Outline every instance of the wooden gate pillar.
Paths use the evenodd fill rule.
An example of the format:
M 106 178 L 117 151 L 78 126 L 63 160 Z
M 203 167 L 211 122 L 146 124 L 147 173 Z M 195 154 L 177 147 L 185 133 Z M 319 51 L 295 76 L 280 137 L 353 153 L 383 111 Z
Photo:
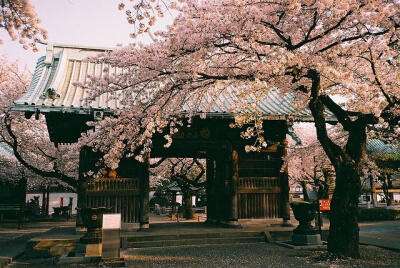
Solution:
M 283 152 L 282 153 L 282 158 L 284 162 L 283 164 L 284 166 L 283 170 L 280 175 L 281 179 L 281 213 L 283 220 L 282 226 L 291 226 L 290 221 L 290 215 L 289 194 L 289 183 L 288 168 L 288 164 L 285 159 L 287 155 L 287 147 L 288 143 L 286 139 L 285 139 L 283 143 L 284 148 L 282 148 Z
M 228 224 L 231 226 L 241 226 L 238 222 L 238 195 L 237 197 L 238 192 L 239 168 L 239 155 L 237 151 L 237 150 L 233 149 L 230 163 L 231 164 L 226 166 L 231 169 L 229 173 L 230 177 L 230 187 L 229 191 L 230 203 L 230 211 L 228 220 Z
M 217 194 L 218 198 L 218 207 L 217 214 L 218 218 L 222 223 L 227 225 L 233 227 L 239 226 L 238 221 L 237 183 L 238 181 L 238 169 L 239 159 L 238 154 L 236 150 L 232 150 L 232 146 L 230 144 L 226 144 L 224 148 L 219 152 L 216 163 L 217 173 L 217 180 L 218 190 Z
M 86 193 L 88 177 L 88 172 L 93 171 L 96 163 L 99 158 L 99 156 L 97 153 L 93 152 L 92 148 L 87 146 L 83 146 L 80 151 L 79 160 L 79 172 L 77 192 L 77 205 L 78 211 L 77 209 L 76 226 L 78 228 L 83 228 L 83 223 L 80 210 L 87 207 L 87 197 Z
M 225 216 L 226 212 L 226 205 L 225 184 L 224 186 L 225 180 L 225 171 L 224 164 L 225 164 L 221 158 L 222 157 L 218 154 L 215 161 L 215 178 L 213 183 L 214 191 L 214 202 L 213 200 L 214 206 L 214 219 L 216 223 L 223 222 L 226 218 Z
M 210 223 L 215 223 L 216 221 L 216 205 L 217 200 L 215 183 L 216 179 L 215 174 L 215 162 L 212 158 L 207 158 L 206 161 L 206 182 L 207 204 L 207 222 Z
M 141 163 L 138 168 L 140 168 L 140 173 L 139 171 L 140 177 L 139 176 L 140 184 L 140 216 L 139 220 L 140 226 L 140 230 L 145 230 L 149 228 L 149 192 L 150 188 L 149 183 L 149 163 L 147 160 L 145 163 Z

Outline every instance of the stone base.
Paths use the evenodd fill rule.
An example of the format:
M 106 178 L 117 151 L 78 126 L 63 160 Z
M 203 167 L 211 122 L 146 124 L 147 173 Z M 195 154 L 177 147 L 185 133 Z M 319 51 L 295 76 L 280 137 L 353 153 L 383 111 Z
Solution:
M 75 253 L 76 256 L 93 257 L 101 257 L 102 253 L 102 244 L 89 244 L 77 243 Z
M 300 234 L 293 234 L 292 237 L 292 243 L 295 245 L 322 245 L 321 237 L 320 234 L 310 234 L 306 235 Z

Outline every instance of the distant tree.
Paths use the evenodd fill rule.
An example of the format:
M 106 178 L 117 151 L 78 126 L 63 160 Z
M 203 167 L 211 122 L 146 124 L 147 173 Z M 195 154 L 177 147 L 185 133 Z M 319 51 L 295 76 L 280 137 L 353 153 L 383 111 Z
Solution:
M 166 160 L 151 172 L 162 180 L 157 184 L 163 186 L 164 189 L 171 183 L 175 182 L 180 189 L 182 193 L 183 197 L 183 216 L 188 219 L 191 219 L 193 216 L 192 201 L 192 196 L 196 194 L 200 189 L 204 189 L 205 185 L 205 165 L 204 161 L 196 159 L 184 158 L 171 158 Z
M 43 118 L 36 118 L 39 120 L 29 119 L 25 118 L 22 114 L 13 112 L 11 110 L 12 103 L 26 91 L 30 77 L 26 72 L 21 72 L 16 64 L 12 64 L 4 58 L 0 58 L 0 142 L 4 143 L 12 149 L 14 155 L 18 162 L 31 171 L 37 174 L 42 178 L 49 178 L 62 181 L 74 189 L 77 187 L 77 170 L 78 164 L 79 144 L 68 145 L 55 147 L 49 140 L 47 129 Z
M 291 140 L 288 145 L 288 153 L 285 160 L 288 166 L 289 182 L 290 185 L 300 185 L 303 189 L 304 200 L 308 200 L 307 190 L 316 186 L 315 184 L 317 180 L 321 180 L 325 182 L 334 190 L 334 169 L 315 135 L 315 128 L 309 123 L 302 123 L 293 125 L 293 132 L 296 136 L 295 140 Z M 337 143 L 347 135 L 333 127 L 330 130 L 331 135 Z

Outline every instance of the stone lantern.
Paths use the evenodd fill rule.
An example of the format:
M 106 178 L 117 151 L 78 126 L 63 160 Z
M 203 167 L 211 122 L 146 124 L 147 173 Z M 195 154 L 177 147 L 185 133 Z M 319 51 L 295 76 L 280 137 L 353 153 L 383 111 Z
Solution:
M 292 243 L 295 245 L 322 245 L 321 236 L 317 229 L 311 225 L 311 221 L 315 218 L 317 211 L 316 204 L 311 202 L 300 201 L 291 203 L 291 205 L 295 218 L 299 221 L 299 225 L 293 230 Z

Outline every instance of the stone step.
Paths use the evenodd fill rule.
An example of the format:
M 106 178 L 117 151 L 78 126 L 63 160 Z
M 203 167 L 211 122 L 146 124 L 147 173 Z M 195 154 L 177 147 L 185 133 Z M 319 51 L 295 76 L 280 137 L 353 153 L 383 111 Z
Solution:
M 169 240 L 192 239 L 216 238 L 230 238 L 253 237 L 263 237 L 263 234 L 261 232 L 249 231 L 238 231 L 234 232 L 227 232 L 193 233 L 168 234 L 157 234 L 141 235 L 125 236 L 121 237 L 128 242 L 144 242 L 148 241 Z
M 135 242 L 127 242 L 126 247 L 129 248 L 149 248 L 164 247 L 187 246 L 195 245 L 214 244 L 229 244 L 252 243 L 258 243 L 265 242 L 265 238 L 261 235 L 256 236 L 246 237 L 217 237 L 209 238 L 211 237 L 205 238 L 206 237 L 198 238 L 192 238 L 178 239 L 170 240 L 172 239 L 162 240 L 145 241 Z

